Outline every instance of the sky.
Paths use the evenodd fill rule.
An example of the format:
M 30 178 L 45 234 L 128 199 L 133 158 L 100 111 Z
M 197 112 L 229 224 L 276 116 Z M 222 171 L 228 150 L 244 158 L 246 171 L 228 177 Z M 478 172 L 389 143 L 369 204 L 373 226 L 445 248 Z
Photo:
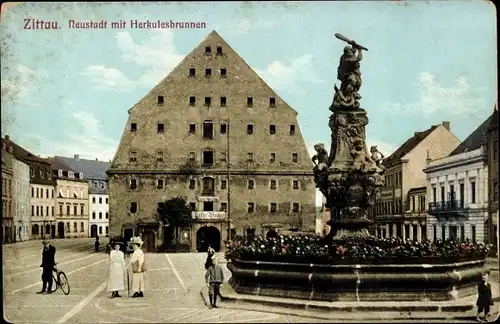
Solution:
M 336 69 L 345 43 L 333 36 L 339 33 L 368 48 L 361 63 L 363 84 L 361 88 L 361 107 L 367 110 L 370 121 L 367 127 L 367 145 L 376 145 L 386 157 L 413 134 L 445 121 L 451 121 L 451 130 L 462 141 L 492 113 L 497 94 L 496 26 L 495 7 L 488 1 L 455 1 L 289 2 L 113 3 L 24 3 L 2 9 L 1 28 L 1 133 L 35 154 L 45 156 L 78 154 L 83 158 L 109 160 L 113 157 L 128 116 L 127 111 L 164 77 L 213 30 L 217 31 L 240 56 L 297 112 L 302 133 L 311 152 L 314 144 L 322 141 L 329 148 L 330 131 L 328 123 L 336 78 Z M 110 29 L 110 23 L 118 20 L 204 22 L 207 28 L 131 29 L 129 24 L 123 29 Z M 56 21 L 60 28 L 56 30 L 24 30 L 26 19 Z M 69 21 L 108 21 L 107 29 L 69 29 Z

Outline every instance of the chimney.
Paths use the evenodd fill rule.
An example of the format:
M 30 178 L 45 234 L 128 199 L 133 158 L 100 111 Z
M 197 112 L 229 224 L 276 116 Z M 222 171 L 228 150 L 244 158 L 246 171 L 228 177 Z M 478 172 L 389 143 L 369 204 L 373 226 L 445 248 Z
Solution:
M 75 157 L 73 158 L 78 160 L 79 159 L 79 155 L 77 154 L 76 154 L 73 156 Z
M 9 141 L 10 140 L 10 136 L 9 135 L 5 135 L 5 140 Z
M 450 122 L 448 121 L 443 121 L 442 124 L 449 132 L 450 130 Z

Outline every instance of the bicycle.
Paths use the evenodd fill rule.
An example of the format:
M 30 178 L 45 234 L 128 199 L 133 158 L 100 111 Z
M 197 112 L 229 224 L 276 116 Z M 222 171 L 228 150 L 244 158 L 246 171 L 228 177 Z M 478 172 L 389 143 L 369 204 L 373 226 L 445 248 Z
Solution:
M 70 291 L 70 287 L 67 278 L 66 274 L 64 272 L 57 269 L 56 265 L 54 265 L 53 273 L 53 277 L 54 283 L 52 287 L 52 292 L 56 291 L 59 286 L 65 295 L 69 295 Z

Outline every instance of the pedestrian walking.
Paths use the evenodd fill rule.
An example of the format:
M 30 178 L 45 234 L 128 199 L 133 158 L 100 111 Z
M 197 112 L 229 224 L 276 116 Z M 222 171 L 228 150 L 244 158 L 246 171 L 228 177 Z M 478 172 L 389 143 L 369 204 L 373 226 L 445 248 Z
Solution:
M 132 290 L 134 293 L 132 297 L 134 298 L 139 297 L 144 297 L 145 285 L 145 272 L 146 270 L 145 259 L 143 251 L 141 248 L 143 243 L 140 238 L 135 238 L 131 240 L 131 244 L 134 250 L 127 268 L 132 267 Z
M 212 258 L 212 262 L 210 267 L 206 270 L 205 279 L 208 287 L 208 291 L 210 304 L 209 308 L 217 308 L 216 301 L 217 303 L 217 296 L 220 296 L 220 285 L 223 283 L 224 279 L 223 271 L 221 267 L 218 263 L 217 257 L 214 255 Z
M 205 264 L 205 269 L 208 270 L 208 269 L 212 264 L 212 260 L 215 254 L 215 250 L 211 247 L 211 244 L 208 244 L 207 254 L 207 258 Z
M 37 294 L 52 294 L 52 286 L 53 282 L 52 278 L 52 274 L 54 270 L 55 262 L 55 258 L 56 248 L 50 244 L 46 239 L 42 241 L 43 246 L 42 255 L 42 262 L 40 266 L 42 269 L 42 285 L 43 283 L 42 290 Z
M 119 294 L 119 291 L 123 291 L 125 288 L 124 278 L 125 264 L 124 253 L 120 249 L 122 242 L 114 242 L 114 249 L 110 253 L 110 264 L 108 281 L 107 286 L 107 291 L 112 293 L 110 298 L 121 297 Z
M 491 286 L 488 280 L 489 276 L 489 272 L 484 272 L 482 276 L 482 280 L 480 284 L 478 284 L 478 298 L 476 303 L 477 307 L 477 315 L 476 319 L 479 321 L 487 321 L 487 317 L 490 311 L 490 309 L 493 304 Z M 484 317 L 481 318 L 480 315 L 484 310 Z
M 98 252 L 100 244 L 99 242 L 99 238 L 100 237 L 96 236 L 95 247 L 95 251 Z

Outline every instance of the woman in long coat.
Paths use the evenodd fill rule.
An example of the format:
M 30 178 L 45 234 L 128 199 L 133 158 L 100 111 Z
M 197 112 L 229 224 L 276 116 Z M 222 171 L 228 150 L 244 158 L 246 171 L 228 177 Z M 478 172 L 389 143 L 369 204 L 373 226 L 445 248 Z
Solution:
M 132 292 L 134 292 L 133 297 L 144 297 L 143 293 L 145 290 L 145 273 L 144 258 L 144 254 L 141 248 L 143 241 L 139 238 L 138 240 L 137 238 L 131 241 L 134 251 L 130 259 L 130 261 L 127 267 L 132 267 Z
M 125 262 L 124 257 L 124 253 L 120 249 L 120 244 L 115 243 L 114 248 L 110 253 L 110 264 L 108 281 L 107 286 L 107 291 L 112 293 L 111 298 L 120 297 L 119 291 L 125 289 L 124 278 Z

